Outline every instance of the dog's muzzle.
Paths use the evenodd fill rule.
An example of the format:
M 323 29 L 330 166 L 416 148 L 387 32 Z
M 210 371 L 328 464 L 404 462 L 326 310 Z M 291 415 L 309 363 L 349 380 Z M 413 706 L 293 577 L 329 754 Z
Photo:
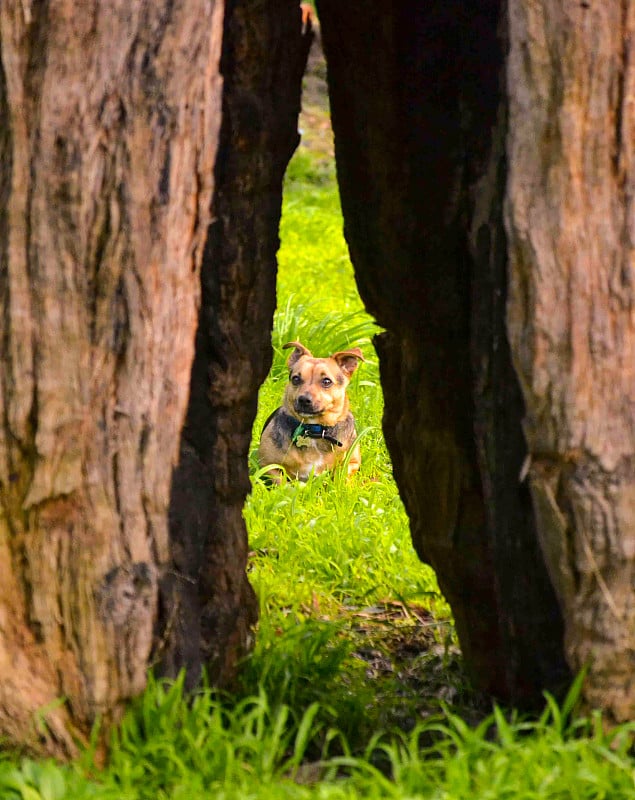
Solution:
M 301 395 L 296 398 L 294 405 L 297 412 L 304 415 L 315 415 L 320 413 L 320 409 L 315 407 L 310 396 L 306 395 Z

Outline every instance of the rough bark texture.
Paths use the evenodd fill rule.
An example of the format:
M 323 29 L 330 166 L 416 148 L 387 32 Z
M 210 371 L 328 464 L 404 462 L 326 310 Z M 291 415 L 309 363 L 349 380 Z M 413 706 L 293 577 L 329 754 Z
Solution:
M 162 596 L 167 628 L 162 670 L 171 675 L 186 665 L 190 684 L 196 681 L 204 664 L 213 682 L 225 685 L 233 676 L 238 656 L 244 651 L 257 611 L 255 597 L 246 576 L 247 536 L 241 510 L 250 487 L 247 458 L 257 406 L 257 392 L 271 365 L 270 333 L 275 305 L 276 260 L 283 174 L 299 139 L 297 128 L 302 77 L 311 40 L 311 30 L 302 31 L 300 8 L 296 0 L 228 0 L 226 8 L 222 71 L 225 78 L 222 125 L 217 163 L 213 212 L 202 267 L 202 305 L 192 372 L 190 402 L 181 445 L 180 462 L 174 476 L 170 518 L 174 565 L 163 586 Z
M 328 70 L 336 153 L 347 239 L 363 301 L 387 331 L 377 340 L 385 399 L 384 428 L 400 490 L 410 518 L 414 543 L 421 557 L 432 564 L 453 609 L 466 662 L 481 686 L 494 694 L 521 704 L 536 701 L 545 687 L 556 691 L 569 677 L 562 650 L 562 618 L 537 542 L 529 490 L 520 477 L 526 451 L 521 424 L 525 412 L 505 333 L 506 281 L 506 241 L 501 214 L 506 174 L 504 146 L 507 120 L 503 85 L 505 17 L 499 0 L 470 4 L 457 0 L 344 4 L 339 0 L 318 0 Z
M 573 669 L 590 665 L 585 694 L 592 705 L 606 708 L 618 721 L 635 718 L 635 297 L 635 4 L 626 0 L 604 0 L 600 3 L 510 0 L 510 51 L 507 86 L 510 102 L 510 127 L 507 146 L 510 167 L 506 208 L 510 261 L 509 333 L 527 408 L 525 432 L 531 457 L 530 479 L 539 535 L 566 622 L 566 652 Z
M 167 518 L 171 473 L 186 407 L 200 289 L 199 270 L 210 214 L 221 95 L 219 64 L 223 3 L 206 0 L 80 0 L 2 0 L 0 7 L 0 300 L 2 304 L 0 383 L 0 736 L 59 755 L 73 751 L 73 735 L 84 736 L 98 713 L 110 719 L 127 698 L 143 689 L 156 612 L 158 574 L 169 558 Z M 41 710 L 47 724 L 35 725 L 35 714 Z

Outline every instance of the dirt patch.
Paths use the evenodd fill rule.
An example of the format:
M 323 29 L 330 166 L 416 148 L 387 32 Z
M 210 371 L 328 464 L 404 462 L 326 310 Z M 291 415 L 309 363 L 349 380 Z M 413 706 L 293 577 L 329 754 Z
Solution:
M 466 721 L 478 722 L 489 710 L 489 700 L 471 687 L 449 622 L 436 620 L 426 608 L 393 600 L 387 600 L 382 603 L 365 609 L 350 610 L 351 633 L 356 642 L 352 655 L 365 663 L 367 680 L 375 687 L 376 702 L 382 707 L 381 724 L 388 728 L 396 726 L 406 731 L 426 717 L 439 713 L 442 703 L 461 714 Z

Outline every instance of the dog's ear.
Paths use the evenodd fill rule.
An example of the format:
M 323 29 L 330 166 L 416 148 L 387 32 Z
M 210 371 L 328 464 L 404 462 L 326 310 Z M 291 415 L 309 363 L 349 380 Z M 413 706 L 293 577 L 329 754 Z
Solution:
M 289 342 L 283 345 L 283 349 L 295 348 L 289 357 L 286 365 L 290 368 L 303 356 L 312 356 L 311 352 L 303 345 L 299 342 Z
M 361 349 L 356 347 L 349 350 L 334 353 L 331 357 L 338 365 L 349 379 L 359 365 L 359 361 L 365 361 Z

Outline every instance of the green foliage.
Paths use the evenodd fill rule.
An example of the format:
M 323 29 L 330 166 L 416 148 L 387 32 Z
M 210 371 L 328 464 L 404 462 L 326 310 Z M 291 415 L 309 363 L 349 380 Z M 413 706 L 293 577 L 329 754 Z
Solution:
M 305 484 L 289 482 L 272 490 L 257 481 L 244 514 L 251 532 L 250 543 L 254 553 L 251 562 L 251 580 L 261 600 L 261 608 L 274 615 L 277 609 L 316 605 L 331 614 L 341 606 L 358 607 L 396 596 L 407 601 L 423 599 L 447 615 L 447 607 L 440 596 L 433 571 L 419 561 L 410 542 L 407 519 L 394 485 L 381 477 L 387 468 L 380 460 L 369 456 L 364 473 L 347 482 L 342 470 L 334 477 L 328 474 L 315 476 Z M 371 444 L 371 433 L 362 440 L 367 445 Z
M 537 721 L 508 719 L 498 707 L 476 727 L 470 727 L 458 716 L 448 712 L 439 721 L 429 721 L 418 726 L 409 734 L 393 737 L 387 742 L 375 741 L 366 756 L 371 758 L 379 750 L 388 763 L 392 780 L 387 783 L 385 797 L 413 797 L 467 800 L 518 798 L 583 800 L 587 798 L 635 798 L 635 763 L 629 752 L 635 727 L 632 723 L 606 733 L 599 715 L 584 719 L 569 719 L 549 696 L 545 711 Z
M 361 755 L 353 756 L 336 730 L 323 730 L 317 703 L 298 714 L 286 704 L 273 704 L 263 691 L 234 703 L 206 688 L 185 699 L 181 680 L 168 684 L 151 679 L 146 693 L 132 705 L 115 736 L 110 766 L 90 780 L 91 769 L 86 759 L 71 767 L 25 759 L 18 765 L 0 761 L 0 799 L 5 800 L 188 800 L 195 798 L 318 799 L 355 798 L 410 800 L 500 800 L 530 798 L 537 800 L 627 800 L 635 797 L 635 762 L 631 754 L 635 722 L 606 731 L 599 714 L 580 719 L 570 714 L 580 689 L 578 684 L 561 706 L 548 696 L 543 715 L 532 721 L 505 714 L 499 707 L 474 727 L 450 711 L 419 723 L 408 733 L 376 734 Z M 310 749 L 321 731 L 321 751 Z
M 257 781 L 267 783 L 297 768 L 304 755 L 317 707 L 311 705 L 296 719 L 289 706 L 282 704 L 272 705 L 263 691 L 248 697 L 232 706 L 220 699 L 210 689 L 203 689 L 187 700 L 184 696 L 182 679 L 172 684 L 152 681 L 144 696 L 136 703 L 115 734 L 109 774 L 124 792 L 140 798 L 156 798 L 176 787 L 193 786 L 208 791 L 228 785 L 239 786 Z
M 20 798 L 20 800 L 62 800 L 67 796 L 68 784 L 65 773 L 52 762 L 48 761 L 38 763 L 29 759 L 23 759 L 19 767 L 4 763 L 0 763 L 0 797 L 13 798 Z
M 278 287 L 279 307 L 284 309 L 289 298 L 293 298 L 292 306 L 310 307 L 312 320 L 317 323 L 324 314 L 364 311 L 357 291 L 343 235 L 339 198 L 335 183 L 332 162 L 317 162 L 304 151 L 299 151 L 294 157 L 288 171 L 280 230 L 281 244 L 278 256 L 279 264 Z M 328 355 L 324 351 L 315 355 Z M 310 347 L 310 342 L 303 342 Z
M 333 737 L 333 728 L 338 730 L 337 741 L 355 744 L 365 743 L 373 731 L 369 726 L 372 715 L 369 710 L 374 700 L 372 688 L 365 679 L 362 663 L 351 658 L 354 643 L 341 622 L 311 618 L 300 613 L 290 613 L 285 616 L 267 615 L 263 617 L 254 651 L 247 659 L 241 674 L 240 693 L 248 697 L 263 691 L 273 707 L 289 707 L 297 714 L 311 711 L 313 722 L 310 751 L 313 756 L 323 751 Z

